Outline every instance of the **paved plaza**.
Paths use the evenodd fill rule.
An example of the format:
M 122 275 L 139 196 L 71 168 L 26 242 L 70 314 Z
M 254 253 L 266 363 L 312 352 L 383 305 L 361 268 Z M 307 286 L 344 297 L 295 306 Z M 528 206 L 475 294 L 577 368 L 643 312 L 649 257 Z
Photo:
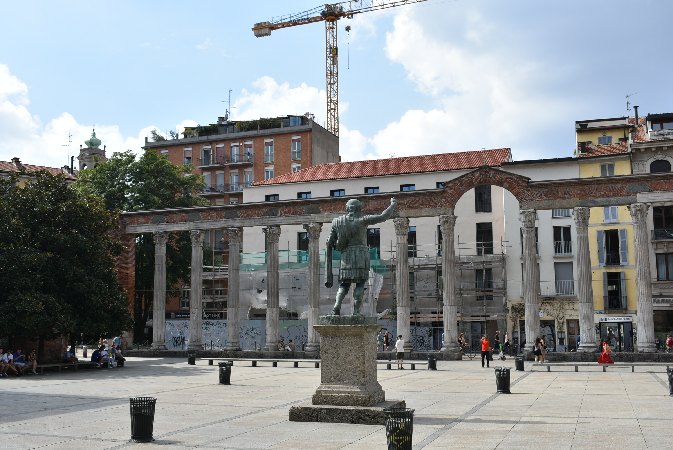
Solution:
M 320 369 L 305 367 L 294 368 L 290 362 L 248 368 L 249 363 L 237 362 L 232 369 L 231 385 L 219 385 L 217 365 L 209 366 L 205 360 L 198 360 L 195 366 L 188 365 L 184 359 L 165 358 L 129 358 L 125 368 L 55 372 L 0 380 L 2 438 L 1 449 L 48 448 L 53 449 L 160 448 L 293 449 L 386 449 L 385 427 L 381 425 L 364 425 L 288 422 L 288 411 L 291 406 L 308 402 L 320 382 Z M 382 365 L 377 374 L 388 399 L 405 399 L 409 408 L 415 408 L 413 444 L 415 449 L 673 449 L 673 397 L 669 397 L 668 383 L 664 368 L 611 369 L 604 374 L 599 367 L 564 371 L 531 370 L 527 361 L 525 373 L 514 371 L 512 359 L 485 369 L 476 358 L 471 361 L 438 361 L 438 370 L 387 370 Z M 150 396 L 157 398 L 153 443 L 130 442 L 129 397 Z M 511 394 L 496 394 L 494 366 L 503 365 L 511 368 Z

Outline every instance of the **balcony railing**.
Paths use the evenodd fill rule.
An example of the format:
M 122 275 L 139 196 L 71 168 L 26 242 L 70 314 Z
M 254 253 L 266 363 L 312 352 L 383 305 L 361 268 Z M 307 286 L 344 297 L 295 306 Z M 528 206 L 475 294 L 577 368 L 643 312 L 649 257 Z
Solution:
M 575 280 L 556 280 L 554 281 L 540 281 L 539 295 L 543 297 L 572 296 L 575 295 Z M 523 284 L 521 287 L 520 294 L 523 298 Z
M 652 241 L 663 240 L 673 240 L 673 228 L 660 228 L 662 229 L 657 229 L 651 230 L 652 232 Z
M 212 194 L 234 192 L 238 192 L 242 191 L 245 187 L 249 187 L 253 182 L 248 180 L 247 182 L 228 184 L 221 184 L 219 185 L 206 187 L 202 192 L 204 194 Z
M 570 241 L 555 241 L 554 244 L 554 254 L 557 255 L 571 255 L 572 253 L 572 242 Z
M 555 283 L 556 295 L 561 296 L 567 296 L 575 294 L 574 285 L 574 280 L 556 280 Z
M 253 154 L 244 154 L 243 152 L 239 152 L 224 156 L 210 156 L 202 158 L 197 160 L 197 167 L 220 166 L 240 164 L 253 164 Z

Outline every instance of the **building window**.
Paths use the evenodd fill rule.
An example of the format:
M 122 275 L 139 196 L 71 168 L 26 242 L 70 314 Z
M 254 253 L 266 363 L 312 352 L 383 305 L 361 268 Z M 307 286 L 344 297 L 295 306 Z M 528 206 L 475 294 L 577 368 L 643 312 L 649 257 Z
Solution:
M 274 141 L 270 140 L 272 141 L 265 141 L 264 146 L 264 162 L 267 163 L 274 162 Z
M 492 212 L 491 199 L 491 185 L 481 185 L 475 187 L 475 212 Z
M 205 186 L 204 190 L 209 191 L 211 190 L 211 179 L 212 177 L 210 172 L 205 172 L 202 174 Z
M 408 288 L 409 296 L 411 301 L 414 301 L 416 297 L 416 281 L 415 272 L 411 271 L 409 271 L 408 282 Z
M 309 239 L 308 232 L 297 232 L 297 262 L 304 262 L 308 261 Z
M 367 244 L 370 250 L 370 255 L 375 259 L 380 259 L 380 228 L 367 228 Z
M 167 155 L 169 154 L 169 150 L 167 149 L 161 149 L 160 152 L 161 155 Z
M 477 255 L 480 256 L 488 254 L 493 254 L 493 239 L 492 222 L 484 222 L 482 223 L 476 223 L 476 245 Z
M 206 148 L 202 148 L 202 165 L 204 166 L 211 165 L 212 163 L 212 151 L 210 147 L 204 147 Z
M 239 199 L 233 198 L 232 197 L 229 201 L 230 206 L 231 205 L 235 205 L 239 204 Z
M 441 225 L 437 225 L 437 244 L 438 242 L 437 251 L 437 256 L 442 256 L 443 232 L 442 234 Z
M 380 191 L 378 186 L 374 187 L 365 187 L 364 189 L 364 193 L 367 194 L 372 194 L 379 193 Z
M 628 264 L 627 229 L 611 229 L 609 230 L 597 230 L 597 237 L 599 264 L 603 266 L 624 265 Z
M 475 288 L 478 292 L 476 296 L 476 301 L 492 301 L 493 297 L 492 293 L 486 293 L 493 290 L 493 276 L 491 268 L 486 268 L 482 269 L 475 269 Z
M 625 276 L 624 272 L 605 272 L 603 275 L 604 299 L 604 310 L 626 310 L 627 305 L 627 301 L 625 281 Z
M 657 276 L 657 281 L 673 281 L 673 253 L 665 253 L 661 254 L 656 254 Z
M 188 165 L 192 164 L 192 149 L 190 148 L 188 149 L 184 149 L 183 152 L 183 164 Z
M 408 236 L 407 240 L 408 246 L 408 257 L 417 257 L 417 247 L 416 230 L 416 226 L 410 226 L 408 232 Z
M 436 188 L 439 189 L 444 189 L 445 187 L 445 182 L 443 182 L 439 181 L 441 182 L 436 182 Z
M 603 135 L 598 137 L 598 144 L 601 145 L 608 145 L 612 143 L 612 136 L 607 135 Z
M 265 195 L 265 201 L 268 202 L 279 201 L 279 194 L 269 194 Z
M 239 191 L 243 188 L 239 185 L 239 174 L 236 172 L 230 174 L 230 182 L 231 180 L 230 186 L 230 190 L 233 191 Z
M 336 189 L 334 190 L 330 190 L 330 196 L 333 197 L 338 197 L 345 196 L 345 189 Z
M 553 209 L 552 212 L 552 218 L 564 218 L 571 217 L 572 213 L 572 210 L 568 208 L 563 208 L 565 209 Z
M 294 137 L 292 138 L 291 147 L 291 159 L 297 161 L 297 160 L 301 160 L 302 155 L 301 148 L 301 139 L 298 137 Z
M 671 172 L 671 164 L 669 161 L 665 160 L 654 160 L 650 165 L 650 173 L 667 173 Z
M 553 226 L 554 246 L 554 255 L 567 255 L 572 254 L 571 231 L 571 226 Z
M 653 209 L 653 220 L 654 224 L 653 237 L 655 240 L 668 239 L 673 239 L 673 206 L 655 206 Z
M 566 296 L 570 295 L 574 295 L 573 265 L 572 262 L 554 262 L 555 280 L 555 289 L 556 295 L 562 295 Z
M 253 157 L 253 143 L 251 142 L 245 142 L 244 145 L 244 151 L 247 162 L 251 162 Z
M 216 172 L 216 185 L 215 189 L 219 192 L 224 192 L 224 182 L 225 184 L 224 172 L 220 171 Z
M 298 192 L 297 195 L 297 199 L 310 199 L 311 197 L 311 192 L 309 191 L 305 192 Z
M 404 192 L 409 191 L 414 191 L 415 189 L 415 184 L 404 184 L 400 185 L 400 191 Z
M 264 171 L 264 179 L 267 180 L 274 178 L 274 168 L 272 167 L 266 167 Z
M 236 144 L 231 144 L 230 151 L 230 162 L 235 163 L 239 162 L 240 156 L 240 147 L 238 143 L 234 143 Z
M 246 170 L 244 173 L 244 187 L 248 187 L 251 186 L 254 181 L 253 174 L 253 172 L 251 171 Z
M 614 176 L 615 174 L 615 168 L 614 163 L 604 163 L 606 164 L 601 164 L 601 176 L 603 177 Z
M 190 303 L 190 289 L 182 289 L 180 292 L 180 309 L 189 309 Z
M 618 207 L 614 206 L 603 207 L 604 211 L 604 223 L 614 223 L 618 222 Z
M 291 171 L 292 173 L 297 172 L 301 170 L 301 164 L 294 164 L 294 162 L 291 166 Z

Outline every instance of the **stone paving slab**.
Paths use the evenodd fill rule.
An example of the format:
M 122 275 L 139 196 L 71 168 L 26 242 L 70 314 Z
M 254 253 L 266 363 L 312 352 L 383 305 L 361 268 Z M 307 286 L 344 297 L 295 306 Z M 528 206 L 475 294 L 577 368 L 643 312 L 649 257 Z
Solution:
M 230 387 L 218 384 L 218 367 L 201 360 L 193 367 L 182 358 L 139 358 L 129 358 L 125 368 L 52 373 L 0 380 L 2 399 L 0 416 L 3 432 L 2 449 L 115 449 L 119 448 L 290 449 L 359 449 L 372 450 L 386 448 L 385 426 L 380 425 L 362 425 L 288 421 L 289 408 L 309 402 L 320 381 L 320 369 L 284 367 L 233 367 Z M 378 370 L 378 378 L 388 398 L 404 399 L 409 408 L 414 408 L 414 449 L 673 449 L 673 398 L 668 395 L 668 381 L 665 374 L 644 369 L 637 373 L 589 371 L 576 372 L 515 371 L 511 360 L 501 365 L 511 368 L 511 394 L 497 394 L 493 368 L 481 368 L 479 360 L 469 361 L 437 361 L 438 371 Z M 150 396 L 157 397 L 153 443 L 130 443 L 129 397 Z

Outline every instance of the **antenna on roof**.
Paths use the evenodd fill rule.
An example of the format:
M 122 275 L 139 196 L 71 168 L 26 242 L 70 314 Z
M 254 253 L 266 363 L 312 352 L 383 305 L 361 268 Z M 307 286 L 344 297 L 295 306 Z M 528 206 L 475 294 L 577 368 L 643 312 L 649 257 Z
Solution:
M 220 102 L 227 102 L 228 106 L 225 113 L 225 120 L 227 121 L 232 120 L 231 117 L 231 108 L 232 110 L 231 103 L 231 97 L 232 89 L 228 89 L 228 100 L 223 100 Z M 235 107 L 236 106 L 232 107 L 235 108 Z
M 626 97 L 626 106 L 627 114 L 630 110 L 631 112 L 631 105 L 630 98 L 635 95 L 637 95 L 637 92 L 635 93 L 628 94 L 624 97 Z
M 71 138 L 74 136 L 68 130 L 68 142 L 67 144 L 63 144 L 60 146 L 67 147 L 68 153 L 68 158 L 67 160 L 69 165 L 70 163 L 70 150 L 69 152 L 70 145 L 72 142 Z

